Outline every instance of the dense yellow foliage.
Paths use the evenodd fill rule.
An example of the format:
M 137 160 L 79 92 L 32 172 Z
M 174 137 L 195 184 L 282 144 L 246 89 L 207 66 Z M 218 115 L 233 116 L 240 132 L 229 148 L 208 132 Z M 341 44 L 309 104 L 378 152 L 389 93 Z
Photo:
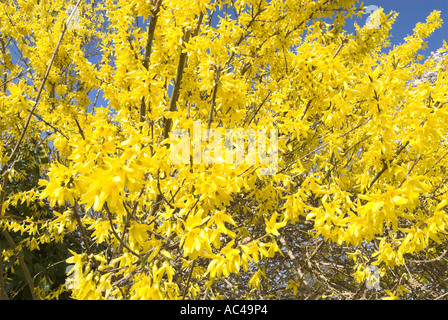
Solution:
M 382 27 L 359 26 L 353 35 L 342 30 L 347 17 L 363 14 L 354 0 L 313 1 L 247 0 L 164 0 L 104 1 L 96 6 L 81 0 L 79 20 L 66 30 L 58 47 L 58 40 L 66 26 L 68 1 L 6 0 L 0 3 L 1 64 L 0 95 L 0 159 L 3 181 L 0 202 L 0 229 L 25 234 L 19 248 L 37 251 L 44 243 L 61 242 L 70 234 L 80 240 L 81 248 L 71 252 L 68 263 L 74 265 L 71 297 L 78 299 L 181 299 L 185 297 L 220 298 L 220 293 L 212 287 L 216 281 L 251 270 L 249 285 L 256 289 L 267 275 L 258 263 L 287 254 L 281 241 L 284 229 L 306 219 L 312 222 L 311 237 L 352 248 L 353 276 L 360 284 L 367 276 L 366 261 L 379 266 L 382 274 L 406 263 L 405 255 L 419 252 L 445 240 L 448 221 L 446 193 L 447 165 L 447 70 L 432 61 L 422 64 L 417 54 L 433 31 L 442 26 L 440 12 L 434 11 L 402 44 L 385 51 L 396 14 L 377 13 Z M 278 130 L 278 170 L 272 175 L 261 174 L 262 164 L 174 163 L 170 160 L 170 130 L 183 129 L 190 131 L 199 120 L 203 131 L 209 127 L 224 134 L 226 129 Z M 7 192 L 7 185 L 25 178 L 12 167 L 28 142 L 36 140 L 46 147 L 49 163 L 39 165 L 45 174 L 33 189 L 21 192 Z M 8 212 L 18 203 L 25 201 L 49 206 L 49 213 L 36 209 L 24 214 L 25 220 L 14 219 Z M 438 71 L 437 82 L 409 84 L 412 79 L 426 70 Z M 378 244 L 372 256 L 361 258 L 356 250 L 364 243 Z M 37 298 L 56 298 L 67 286 L 44 294 L 36 283 Z M 302 282 L 291 278 L 287 287 L 296 293 Z M 14 255 L 11 248 L 3 248 L 3 260 Z M 56 47 L 57 51 L 48 76 L 44 76 Z M 36 101 L 41 81 L 45 81 L 40 99 Z M 19 148 L 13 158 L 10 151 L 17 144 Z M 333 30 L 324 19 L 332 17 Z M 153 23 L 154 38 L 147 36 Z M 104 99 L 93 99 L 99 91 Z

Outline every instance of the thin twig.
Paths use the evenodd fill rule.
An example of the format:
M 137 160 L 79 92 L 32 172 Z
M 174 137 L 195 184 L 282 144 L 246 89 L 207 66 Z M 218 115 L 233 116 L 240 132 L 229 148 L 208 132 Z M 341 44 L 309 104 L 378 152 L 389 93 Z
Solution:
M 212 96 L 210 109 L 207 124 L 207 131 L 206 139 L 207 143 L 209 140 L 209 136 L 210 132 L 211 124 L 213 120 L 213 114 L 215 107 L 216 102 L 216 98 L 218 87 L 221 70 L 221 69 L 214 64 L 213 65 L 213 66 L 215 70 L 215 84 L 213 90 Z
M 114 235 L 123 247 L 124 247 L 130 252 L 134 255 L 139 258 L 141 258 L 141 255 L 137 253 L 129 247 L 117 233 L 113 224 L 112 217 L 112 215 L 108 207 L 108 206 L 106 202 L 104 207 L 107 213 L 111 228 Z
M 311 100 L 309 100 L 306 106 L 302 116 L 300 120 L 303 120 L 312 102 L 312 98 Z
M 157 173 L 157 186 L 159 193 L 160 194 L 162 198 L 171 209 L 174 209 L 174 207 L 166 198 L 163 194 L 161 190 L 160 181 L 160 168 Z
M 368 191 L 389 167 L 389 165 L 387 161 L 385 159 L 383 166 L 383 167 L 376 175 L 371 182 L 367 188 Z M 397 150 L 396 156 L 397 156 L 408 146 L 409 142 L 408 140 L 406 143 L 407 144 L 402 145 L 398 151 Z
M 198 197 L 195 203 L 194 204 L 189 210 L 185 216 L 184 219 L 185 220 L 187 219 L 189 215 L 196 206 L 199 201 L 201 197 L 201 195 L 198 195 Z
M 196 261 L 195 259 L 192 263 L 186 284 L 184 290 L 182 298 L 182 300 L 186 300 L 185 299 L 188 289 L 189 284 L 192 276 L 193 270 L 195 266 Z
M 448 251 L 448 249 L 446 249 L 441 255 L 433 259 L 427 260 L 408 260 L 409 262 L 414 263 L 430 263 L 435 262 L 440 260 L 445 256 Z
M 61 131 L 50 123 L 43 119 L 43 117 L 37 114 L 32 114 L 40 121 L 41 121 L 48 126 L 52 128 L 55 132 L 59 133 L 65 138 L 68 140 L 69 140 L 69 137 L 67 136 Z M 30 112 L 30 110 L 28 109 L 26 110 Z
M 76 118 L 74 119 L 79 130 L 79 132 L 83 140 L 86 140 L 85 137 L 84 133 L 77 119 Z
M 249 126 L 265 103 L 270 96 L 272 92 L 270 89 L 267 95 L 261 103 L 257 109 L 254 113 L 250 120 L 249 120 L 248 124 Z M 244 122 L 243 127 L 245 123 L 246 122 Z
M 334 53 L 333 58 L 334 60 L 336 57 L 339 53 L 343 47 L 344 45 L 347 41 L 347 36 L 346 34 L 344 38 L 343 38 L 341 43 L 336 52 Z
M 10 79 L 9 79 L 4 82 L 0 84 L 0 87 L 3 86 L 12 81 L 31 71 L 31 70 L 29 67 L 27 70 L 23 71 L 16 76 Z

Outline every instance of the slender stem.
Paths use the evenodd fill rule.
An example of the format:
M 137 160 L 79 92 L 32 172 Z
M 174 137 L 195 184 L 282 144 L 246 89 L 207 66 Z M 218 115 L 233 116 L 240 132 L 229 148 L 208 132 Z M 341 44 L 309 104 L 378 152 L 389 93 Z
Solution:
M 157 24 L 158 16 L 162 2 L 162 0 L 158 0 L 155 5 L 154 9 L 150 12 L 152 13 L 149 24 L 148 31 L 147 41 L 145 51 L 145 55 L 143 63 L 144 70 L 148 70 L 152 49 L 152 44 L 155 32 L 156 24 Z M 142 97 L 140 108 L 140 122 L 143 122 L 146 115 L 146 106 L 145 99 L 146 98 Z M 148 110 L 150 113 L 149 98 L 148 100 Z
M 194 267 L 195 267 L 196 260 L 194 260 L 190 268 L 190 270 L 187 280 L 184 290 L 182 300 L 185 300 L 186 295 L 188 291 L 188 287 L 191 280 L 192 275 Z
M 10 79 L 6 80 L 1 84 L 0 83 L 0 87 L 4 86 L 2 87 L 6 88 L 6 84 L 18 78 L 32 70 L 29 68 L 26 70 L 21 72 L 16 76 Z
M 213 120 L 213 114 L 216 102 L 216 98 L 218 87 L 219 80 L 220 74 L 220 68 L 215 65 L 215 85 L 213 91 L 211 103 L 211 105 L 208 118 L 207 127 L 207 134 L 206 139 L 207 143 L 209 140 L 209 136 L 210 132 L 211 124 Z
M 21 253 L 21 252 L 17 250 L 17 246 L 7 230 L 5 229 L 1 231 L 3 235 L 7 241 L 9 245 L 17 254 L 19 262 L 29 287 L 32 297 L 33 300 L 38 300 L 38 298 L 36 294 L 35 295 L 33 280 Z
M 84 132 L 81 127 L 77 119 L 76 118 L 74 119 L 79 130 L 79 132 L 83 140 L 87 140 L 85 138 Z
M 139 258 L 141 258 L 141 255 L 140 255 L 130 248 L 117 233 L 113 224 L 112 217 L 112 215 L 106 203 L 104 207 L 106 210 L 112 231 L 114 235 L 123 247 L 124 247 L 130 252 L 134 255 Z

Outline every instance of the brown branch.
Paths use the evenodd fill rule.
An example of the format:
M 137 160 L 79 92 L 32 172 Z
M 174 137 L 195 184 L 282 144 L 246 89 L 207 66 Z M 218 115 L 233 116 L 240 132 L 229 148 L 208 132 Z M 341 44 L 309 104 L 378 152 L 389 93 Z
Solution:
M 425 260 L 408 260 L 409 262 L 414 263 L 430 263 L 435 262 L 440 260 L 445 256 L 448 251 L 448 249 L 446 249 L 441 255 L 433 259 Z
M 254 113 L 250 120 L 249 120 L 248 124 L 249 126 L 254 119 L 258 113 L 259 111 L 263 106 L 264 105 L 271 94 L 272 93 L 272 89 L 271 91 L 270 89 L 267 95 L 261 103 L 257 109 Z M 245 125 L 246 121 L 244 121 L 243 126 Z
M 385 160 L 383 166 L 383 167 L 376 175 L 369 185 L 367 189 L 367 192 L 374 184 L 381 176 L 387 169 L 389 166 L 388 162 L 389 161 Z M 403 144 L 397 152 L 396 155 L 397 156 L 409 145 L 409 141 L 407 141 L 404 145 Z
M 172 194 L 172 196 L 169 202 L 170 202 L 170 203 L 174 201 L 174 199 L 180 190 L 184 183 L 186 179 L 187 178 L 184 178 L 181 184 L 181 185 L 174 194 L 173 196 Z
M 254 165 L 251 165 L 251 166 L 238 175 L 238 177 L 242 176 L 242 175 L 254 167 Z
M 19 138 L 7 162 L 0 171 L 0 175 L 3 179 L 2 184 L 2 189 L 0 192 L 0 214 L 2 211 L 6 193 L 6 189 L 9 171 L 15 166 L 17 153 L 21 146 L 35 110 L 36 110 L 46 82 L 60 46 L 64 35 L 67 29 L 67 26 L 70 22 L 77 8 L 82 0 L 78 0 L 75 7 L 64 26 L 48 65 L 36 97 L 34 100 L 34 105 L 29 112 L 21 133 Z M 19 262 L 26 278 L 33 299 L 36 301 L 37 297 L 34 291 L 34 287 L 32 278 L 20 252 L 18 253 Z M 10 246 L 16 251 L 16 246 L 13 240 L 7 231 L 5 229 L 1 232 L 7 240 Z
M 139 273 L 142 272 L 142 269 L 138 268 L 135 269 L 130 272 L 130 273 L 119 280 L 111 284 L 112 286 L 116 286 L 121 284 L 133 277 L 135 273 Z
M 69 137 L 67 136 L 61 131 L 50 123 L 43 119 L 43 117 L 39 115 L 35 114 L 33 114 L 38 120 L 43 122 L 46 125 L 50 127 L 56 132 L 60 134 L 65 138 L 68 140 L 69 140 Z M 28 108 L 27 111 L 31 112 Z
M 4 81 L 1 85 L 3 88 L 4 93 L 6 94 L 7 88 L 6 84 L 10 81 L 14 79 L 14 78 L 10 80 L 7 80 L 7 74 L 5 71 L 3 81 Z M 5 57 L 6 55 L 6 46 L 4 41 L 3 36 L 4 35 L 0 34 L 0 42 L 2 49 L 2 53 Z M 16 78 L 20 76 L 20 74 L 16 77 Z
M 190 30 L 188 30 L 184 33 L 183 42 L 184 46 L 182 46 L 182 51 L 180 55 L 177 70 L 176 78 L 174 82 L 174 85 L 170 101 L 169 110 L 170 112 L 174 112 L 176 110 L 176 106 L 179 95 L 181 83 L 183 78 L 184 70 L 187 60 L 187 52 L 183 51 L 185 44 L 189 41 L 190 35 Z M 172 118 L 164 118 L 164 129 L 163 134 L 162 141 L 168 138 L 169 133 L 171 129 L 172 122 Z M 202 12 L 200 17 L 202 20 Z
M 312 98 L 311 100 L 309 100 L 306 106 L 302 116 L 300 120 L 303 120 L 312 102 Z
M 180 55 L 179 60 L 176 77 L 170 101 L 169 110 L 171 112 L 175 112 L 176 108 L 177 101 L 179 97 L 180 87 L 182 82 L 184 71 L 187 61 L 188 55 L 186 51 L 184 51 L 185 47 L 185 44 L 189 42 L 191 30 L 188 29 L 187 31 L 184 31 L 183 44 Z M 172 118 L 165 118 L 163 124 L 164 128 L 163 132 L 162 141 L 167 139 L 171 128 L 172 122 Z M 201 10 L 195 28 L 193 32 L 193 37 L 197 35 L 199 31 L 204 15 Z
M 421 160 L 422 156 L 421 154 L 417 159 L 415 159 L 413 164 L 411 168 L 409 170 L 407 174 L 408 175 L 403 178 L 403 179 L 398 188 L 399 189 L 407 179 L 407 177 L 412 171 L 415 167 L 417 163 Z
M 165 202 L 168 204 L 171 209 L 174 209 L 174 207 L 166 198 L 163 194 L 161 190 L 160 181 L 160 168 L 157 173 L 157 186 L 159 193 L 164 201 Z
M 336 52 L 334 53 L 333 58 L 334 60 L 336 57 L 340 52 L 344 45 L 347 41 L 347 36 L 346 34 L 344 38 L 343 38 L 341 43 Z
M 6 189 L 8 180 L 8 176 L 10 171 L 9 170 L 5 172 L 4 175 L 1 187 L 0 194 L 0 215 L 2 215 L 4 200 L 5 202 L 6 193 Z
M 386 160 L 385 159 L 383 166 L 383 167 L 377 174 L 374 178 L 373 180 L 368 187 L 367 190 L 369 190 L 373 185 L 381 176 L 387 169 L 388 168 L 388 164 Z M 405 144 L 400 147 L 396 154 L 396 157 L 401 154 L 402 151 L 409 145 L 409 141 L 408 140 Z M 422 126 L 425 122 L 426 118 L 425 118 L 420 122 L 419 126 Z M 393 160 L 389 162 L 392 163 L 393 161 Z M 417 163 L 414 163 L 414 167 L 415 165 Z
M 192 263 L 191 267 L 190 268 L 189 276 L 188 276 L 186 284 L 184 290 L 182 298 L 182 300 L 186 300 L 185 299 L 188 289 L 189 284 L 192 276 L 193 270 L 195 266 L 196 261 L 195 259 Z
M 75 200 L 74 206 L 73 207 L 74 211 L 74 215 L 78 225 L 82 238 L 83 243 L 84 241 L 84 245 L 89 256 L 93 255 L 90 249 L 90 245 L 88 239 L 87 233 L 82 222 L 81 218 L 79 214 L 77 201 Z M 97 261 L 92 256 L 92 260 L 97 268 L 99 265 Z
M 447 296 L 448 294 L 448 292 L 445 293 L 434 299 L 434 300 L 438 300 L 443 298 Z
M 262 0 L 261 2 L 260 0 L 257 11 L 258 12 L 252 13 L 252 17 L 251 19 L 245 28 L 244 32 L 237 41 L 233 47 L 234 48 L 238 47 L 251 33 L 249 30 L 256 19 L 258 15 L 260 15 L 266 9 L 261 9 Z M 236 51 L 234 50 L 233 50 L 231 55 L 224 65 L 224 70 L 226 70 L 229 65 L 236 55 Z
M 286 240 L 283 236 L 280 236 L 279 238 L 280 242 L 284 247 L 286 251 L 288 258 L 292 261 L 299 276 L 299 280 L 302 281 L 303 281 L 304 277 L 304 275 L 302 271 L 303 266 L 294 255 L 288 244 Z
M 83 140 L 86 140 L 85 137 L 84 133 L 77 119 L 76 118 L 74 119 L 79 130 L 79 132 Z
M 184 33 L 183 44 L 179 60 L 176 77 L 170 101 L 169 110 L 170 112 L 174 112 L 176 110 L 176 106 L 184 73 L 184 69 L 186 65 L 188 56 L 186 51 L 184 51 L 185 45 L 190 39 L 190 30 L 188 30 Z M 164 118 L 163 125 L 163 134 L 161 138 L 162 142 L 168 138 L 172 123 L 172 118 Z M 163 200 L 162 195 L 158 194 L 154 202 L 151 212 L 151 216 L 155 215 L 159 208 Z M 198 18 L 195 28 L 193 32 L 193 36 L 197 36 L 204 16 L 202 10 Z M 167 149 L 170 144 L 166 144 Z
M 209 135 L 212 121 L 213 121 L 213 114 L 216 102 L 216 98 L 218 87 L 221 69 L 214 64 L 213 65 L 213 66 L 215 70 L 215 83 L 212 96 L 210 109 L 207 124 L 207 131 L 206 140 L 208 143 L 209 139 Z
M 162 1 L 163 0 L 157 0 L 154 8 L 151 12 L 151 18 L 149 23 L 147 40 L 146 44 L 144 61 L 143 62 L 143 66 L 145 70 L 148 70 L 152 51 L 152 44 L 155 32 L 155 30 Z M 146 115 L 146 106 L 144 97 L 142 97 L 140 108 L 140 122 L 143 122 Z M 149 99 L 148 97 L 148 111 L 151 112 L 150 108 Z
M 34 288 L 33 279 L 25 262 L 21 253 L 17 249 L 17 247 L 14 241 L 7 230 L 3 228 L 2 233 L 3 235 L 6 239 L 10 247 L 16 252 L 18 257 L 19 263 L 23 272 L 29 287 L 32 297 L 33 300 L 37 300 L 39 299 L 36 294 Z
M 65 236 L 73 243 L 81 249 L 83 249 L 82 245 L 81 244 L 74 236 L 69 233 L 65 233 Z
M 442 179 L 442 180 L 436 188 L 430 193 L 433 196 L 428 196 L 434 198 L 439 196 L 442 194 L 440 194 L 436 196 L 436 194 L 435 194 L 437 191 L 438 190 L 443 186 L 448 179 L 448 174 L 446 174 Z
M 0 87 L 3 86 L 5 88 L 6 88 L 6 84 L 18 78 L 32 70 L 29 68 L 26 70 L 21 72 L 16 76 L 10 79 L 6 80 L 2 83 L 1 82 Z M 6 90 L 4 88 L 4 90 L 5 92 Z
M 137 253 L 129 247 L 117 233 L 113 224 L 112 217 L 112 215 L 108 207 L 107 203 L 105 203 L 104 207 L 107 213 L 111 228 L 114 235 L 123 247 L 124 247 L 130 252 L 134 255 L 139 258 L 141 258 L 141 255 Z
M 185 220 L 187 219 L 189 215 L 196 206 L 199 201 L 201 197 L 201 194 L 199 194 L 196 201 L 193 205 L 189 210 L 185 216 L 184 219 Z

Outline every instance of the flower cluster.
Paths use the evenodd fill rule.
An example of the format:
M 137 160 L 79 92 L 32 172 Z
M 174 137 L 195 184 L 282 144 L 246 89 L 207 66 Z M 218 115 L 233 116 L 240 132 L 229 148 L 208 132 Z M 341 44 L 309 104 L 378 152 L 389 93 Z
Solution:
M 425 64 L 433 62 L 438 68 L 442 68 L 443 69 L 447 67 L 447 65 L 445 62 L 446 58 L 447 60 L 448 52 L 444 52 L 442 51 L 444 50 L 440 49 L 435 52 L 431 52 L 430 56 L 425 60 Z M 411 86 L 415 87 L 417 82 L 426 82 L 426 79 L 432 86 L 437 81 L 438 75 L 438 70 L 431 70 L 425 72 L 421 75 L 417 76 L 411 81 Z

